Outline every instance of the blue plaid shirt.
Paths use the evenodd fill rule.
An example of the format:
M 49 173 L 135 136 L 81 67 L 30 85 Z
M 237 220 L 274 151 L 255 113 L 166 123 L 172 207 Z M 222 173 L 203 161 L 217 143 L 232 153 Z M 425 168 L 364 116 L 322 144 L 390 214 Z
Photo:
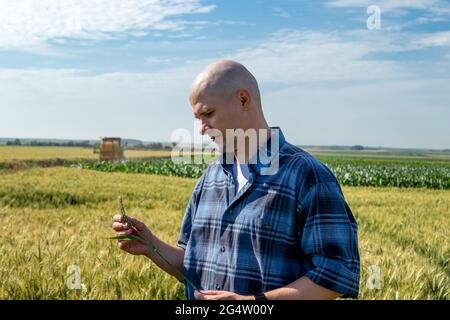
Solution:
M 357 223 L 344 197 L 338 182 L 331 171 L 311 155 L 286 141 L 281 131 L 277 127 L 279 134 L 279 148 L 275 154 L 268 153 L 269 160 L 278 155 L 279 166 L 275 174 L 265 175 L 260 172 L 269 165 L 259 162 L 249 165 L 251 174 L 248 182 L 236 195 L 232 173 L 232 164 L 226 164 L 223 157 L 206 169 L 196 185 L 184 216 L 177 246 L 185 249 L 184 274 L 203 290 L 224 290 L 246 295 L 261 293 L 285 286 L 304 276 L 321 286 L 340 293 L 347 297 L 357 298 L 359 289 L 360 269 L 357 234 Z M 193 288 L 185 282 L 187 299 L 194 300 Z M 272 138 L 267 143 L 266 147 L 269 151 Z

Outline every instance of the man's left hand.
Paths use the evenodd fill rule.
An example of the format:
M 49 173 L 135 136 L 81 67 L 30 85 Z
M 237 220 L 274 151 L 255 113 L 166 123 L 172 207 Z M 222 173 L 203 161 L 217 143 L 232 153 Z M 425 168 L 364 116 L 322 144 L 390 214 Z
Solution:
M 255 300 L 253 296 L 248 296 L 238 295 L 238 294 L 226 291 L 204 291 L 200 292 L 196 291 L 194 293 L 196 300 Z

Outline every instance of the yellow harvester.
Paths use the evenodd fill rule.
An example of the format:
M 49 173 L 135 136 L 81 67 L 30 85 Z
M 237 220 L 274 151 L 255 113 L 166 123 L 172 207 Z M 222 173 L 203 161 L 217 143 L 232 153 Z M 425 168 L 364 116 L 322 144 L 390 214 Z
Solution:
M 115 137 L 103 137 L 102 139 L 101 137 L 100 154 L 100 160 L 123 160 L 124 158 L 124 145 L 123 147 L 122 142 L 121 138 Z

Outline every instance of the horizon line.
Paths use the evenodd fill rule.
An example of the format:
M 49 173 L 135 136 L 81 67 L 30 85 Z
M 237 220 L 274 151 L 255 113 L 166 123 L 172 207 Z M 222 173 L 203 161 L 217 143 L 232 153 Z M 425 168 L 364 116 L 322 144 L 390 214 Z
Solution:
M 400 150 L 418 150 L 437 151 L 450 152 L 450 147 L 446 148 L 415 147 L 400 147 L 374 146 L 359 144 L 348 144 L 344 145 L 336 144 L 295 144 L 296 146 L 306 148 L 312 148 L 316 147 L 323 148 L 353 148 L 356 146 L 361 146 L 365 149 L 377 149 Z M 27 140 L 60 141 L 69 141 L 77 142 L 88 141 L 90 142 L 95 141 L 100 141 L 100 139 L 83 139 L 61 138 L 47 138 L 25 137 L 0 137 L 0 140 L 12 140 L 12 141 L 17 139 L 22 140 Z M 139 141 L 143 143 L 151 143 L 172 144 L 172 142 L 166 141 L 150 141 L 134 138 L 122 138 L 122 140 L 134 140 Z M 192 144 L 195 146 L 201 146 L 198 144 Z M 206 144 L 202 144 L 202 146 L 209 144 L 207 142 Z

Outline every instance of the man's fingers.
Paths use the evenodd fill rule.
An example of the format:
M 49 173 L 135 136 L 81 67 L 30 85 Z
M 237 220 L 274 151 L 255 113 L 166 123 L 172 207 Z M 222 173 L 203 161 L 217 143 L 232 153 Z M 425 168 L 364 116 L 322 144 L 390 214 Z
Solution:
M 118 222 L 124 222 L 124 218 L 123 215 L 119 214 L 113 216 L 113 221 Z
M 225 292 L 223 291 L 204 291 L 200 292 L 198 291 L 194 291 L 194 295 L 196 300 L 222 300 L 223 297 L 219 296 L 221 295 Z
M 145 229 L 146 227 L 146 225 L 142 222 L 137 219 L 130 217 L 128 217 L 129 220 L 138 231 L 141 231 Z M 113 216 L 113 221 L 116 222 L 120 223 L 125 224 L 125 220 L 123 215 L 119 214 Z
M 128 230 L 130 227 L 126 224 L 119 222 L 114 222 L 112 225 L 113 230 L 117 232 L 124 231 Z
M 118 236 L 122 236 L 129 235 L 133 234 L 134 230 L 132 229 L 126 229 L 128 230 L 118 232 L 118 234 L 117 232 Z M 128 241 L 130 240 L 125 240 Z
M 197 291 L 194 291 L 194 295 L 196 300 L 206 300 L 205 295 Z
M 217 295 L 225 293 L 225 291 L 219 291 L 211 290 L 208 290 L 200 292 L 205 295 Z
M 121 250 L 125 251 L 128 251 L 129 249 L 130 244 L 129 241 L 120 241 L 118 242 L 118 246 Z

